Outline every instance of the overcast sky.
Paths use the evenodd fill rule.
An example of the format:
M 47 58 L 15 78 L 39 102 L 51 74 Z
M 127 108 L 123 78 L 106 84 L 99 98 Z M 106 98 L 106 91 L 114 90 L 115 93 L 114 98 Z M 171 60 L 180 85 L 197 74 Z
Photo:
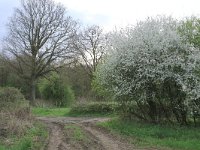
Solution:
M 67 8 L 69 13 L 74 19 L 78 19 L 81 23 L 86 24 L 95 24 L 102 25 L 107 31 L 111 30 L 115 27 L 122 27 L 128 24 L 134 24 L 138 21 L 143 20 L 149 16 L 164 15 L 170 15 L 176 18 L 180 18 L 193 15 L 200 15 L 200 0 L 55 0 L 56 2 L 60 2 Z M 14 8 L 20 6 L 20 0 L 0 0 L 0 39 L 6 34 L 6 30 L 5 25 L 8 21 L 8 19 L 13 13 Z

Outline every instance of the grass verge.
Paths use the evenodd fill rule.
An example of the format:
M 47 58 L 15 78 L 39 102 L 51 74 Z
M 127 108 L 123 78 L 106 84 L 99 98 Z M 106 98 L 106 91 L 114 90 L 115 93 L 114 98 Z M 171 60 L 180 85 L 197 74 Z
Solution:
M 33 115 L 38 116 L 48 116 L 53 117 L 64 116 L 68 116 L 69 113 L 71 109 L 69 108 L 43 108 L 33 107 L 31 110 Z
M 174 127 L 156 125 L 140 123 L 136 122 L 121 121 L 117 119 L 113 119 L 115 120 L 107 121 L 109 122 L 98 123 L 99 126 L 102 126 L 110 130 L 111 132 L 118 133 L 121 135 L 126 136 L 132 141 L 135 145 L 143 147 L 162 147 L 179 150 L 200 150 L 200 141 L 199 143 L 200 135 L 199 128 L 186 127 L 182 127 L 172 126 Z
M 45 141 L 48 135 L 48 133 L 45 127 L 42 123 L 38 122 L 35 122 L 32 128 L 31 128 L 27 130 L 25 135 L 21 137 L 17 137 L 13 136 L 8 137 L 5 139 L 0 139 L 0 150 L 36 150 L 43 149 L 45 145 Z
M 84 117 L 110 117 L 115 116 L 115 114 L 107 113 L 92 113 L 76 112 L 71 112 L 71 108 L 43 108 L 33 107 L 31 110 L 33 115 L 38 116 L 56 117 Z

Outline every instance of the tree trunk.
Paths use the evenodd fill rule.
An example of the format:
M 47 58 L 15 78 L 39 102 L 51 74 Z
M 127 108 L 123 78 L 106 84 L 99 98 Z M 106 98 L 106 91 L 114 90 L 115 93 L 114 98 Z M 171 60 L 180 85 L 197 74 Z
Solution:
M 35 101 L 36 95 L 36 81 L 37 80 L 33 79 L 31 81 L 31 95 L 30 99 L 31 97 L 30 101 L 31 99 L 30 103 L 33 105 Z

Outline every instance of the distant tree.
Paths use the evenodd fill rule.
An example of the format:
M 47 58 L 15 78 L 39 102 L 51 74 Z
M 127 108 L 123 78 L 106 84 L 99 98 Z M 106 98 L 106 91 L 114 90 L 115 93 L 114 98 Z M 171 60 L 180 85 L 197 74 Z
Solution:
M 8 34 L 4 41 L 4 50 L 6 54 L 8 59 L 10 58 L 15 60 L 15 62 L 12 66 L 22 78 L 26 79 L 30 83 L 31 89 L 31 99 L 33 103 L 35 99 L 35 89 L 37 80 L 42 76 L 43 76 L 59 67 L 60 67 L 60 61 L 63 61 L 67 58 L 71 58 L 72 54 L 72 41 L 76 31 L 77 23 L 70 17 L 66 15 L 66 9 L 62 6 L 53 2 L 52 0 L 22 0 L 21 7 L 16 9 L 13 16 L 8 24 Z
M 59 72 L 61 77 L 62 81 L 67 83 L 67 84 L 71 85 L 72 88 L 77 98 L 82 97 L 88 97 L 91 91 L 91 80 L 89 75 L 79 63 L 68 66 L 61 68 Z
M 39 91 L 41 95 L 44 99 L 52 101 L 55 105 L 60 107 L 61 106 L 67 106 L 71 105 L 74 101 L 75 98 L 74 93 L 70 86 L 68 84 L 64 83 L 62 79 L 58 73 L 52 72 L 50 76 L 47 77 L 49 78 L 44 78 L 39 81 L 38 85 Z
M 9 70 L 7 70 L 6 66 L 5 66 L 3 61 L 0 55 L 0 86 L 5 86 L 6 85 L 8 76 Z
M 96 25 L 91 25 L 93 26 L 89 26 L 83 30 L 80 34 L 78 34 L 75 46 L 76 49 L 80 60 L 79 60 L 81 65 L 90 76 L 92 79 L 93 74 L 96 70 L 96 68 L 98 64 L 101 60 L 103 56 L 106 52 L 106 48 L 107 42 L 106 36 L 103 32 L 103 29 L 100 27 Z

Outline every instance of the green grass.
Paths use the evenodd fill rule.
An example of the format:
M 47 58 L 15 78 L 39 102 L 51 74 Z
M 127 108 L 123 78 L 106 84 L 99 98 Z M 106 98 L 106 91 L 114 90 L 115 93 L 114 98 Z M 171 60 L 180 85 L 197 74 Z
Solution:
M 71 130 L 72 133 L 73 131 L 72 136 L 71 138 L 74 140 L 78 141 L 85 140 L 85 136 L 82 130 L 79 126 L 73 125 L 67 125 L 63 128 L 66 130 L 67 133 L 69 129 L 70 130 Z
M 115 133 L 118 133 L 131 139 L 132 142 L 136 145 L 144 147 L 164 147 L 172 149 L 181 150 L 200 150 L 200 132 L 199 128 L 187 127 L 182 127 L 172 126 L 174 127 L 155 125 L 149 124 L 124 121 L 121 121 L 116 119 L 111 121 L 102 123 L 98 123 L 98 125 L 102 126 L 110 130 Z
M 64 116 L 68 116 L 71 109 L 69 108 L 39 108 L 35 107 L 31 109 L 32 113 L 36 116 L 49 116 L 53 117 Z
M 7 145 L 2 143 L 4 142 L 0 140 L 0 150 L 38 150 L 44 148 L 45 141 L 46 137 L 47 139 L 48 133 L 43 124 L 37 122 L 37 123 L 34 124 L 34 127 L 33 127 L 27 131 L 27 133 L 22 137 L 9 137 L 7 140 L 11 141 L 12 144 Z
M 58 117 L 65 117 L 63 116 L 68 117 L 111 117 L 115 116 L 115 114 L 99 113 L 88 113 L 74 112 L 70 112 L 71 108 L 43 108 L 33 107 L 31 110 L 33 115 L 34 114 L 36 116 L 41 116 Z

